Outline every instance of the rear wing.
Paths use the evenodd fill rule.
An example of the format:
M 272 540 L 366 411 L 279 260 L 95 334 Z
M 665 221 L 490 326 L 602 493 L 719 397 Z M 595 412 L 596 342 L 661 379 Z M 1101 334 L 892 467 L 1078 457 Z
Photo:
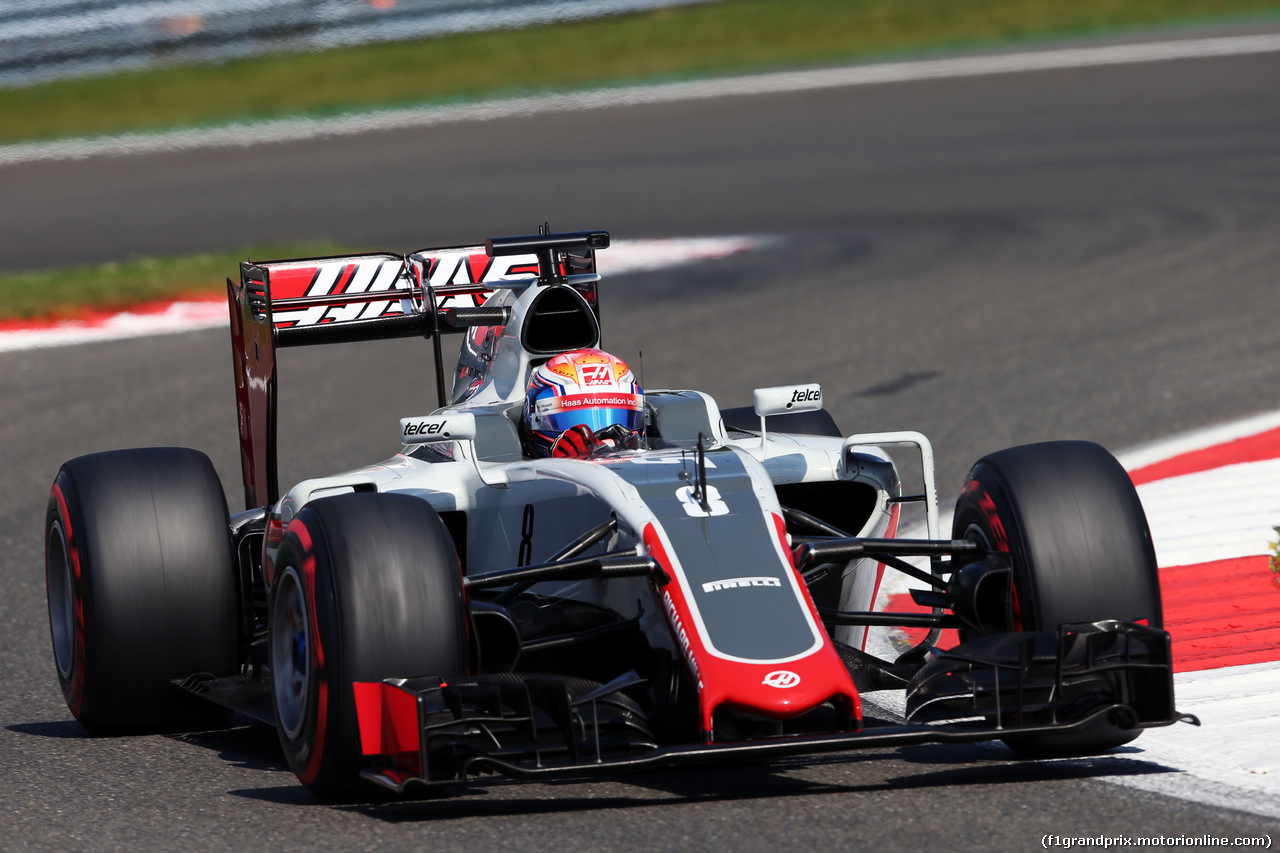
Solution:
M 484 307 L 494 290 L 519 282 L 561 283 L 570 274 L 596 273 L 595 251 L 610 245 L 607 231 L 592 231 L 489 239 L 484 245 L 425 249 L 405 255 L 378 253 L 241 263 L 239 282 L 227 280 L 237 405 L 246 508 L 272 506 L 279 497 L 276 460 L 276 348 L 414 337 L 432 340 L 439 405 L 445 404 L 445 392 L 440 335 L 479 326 L 503 326 L 509 319 L 509 309 Z M 599 318 L 595 281 L 575 285 Z

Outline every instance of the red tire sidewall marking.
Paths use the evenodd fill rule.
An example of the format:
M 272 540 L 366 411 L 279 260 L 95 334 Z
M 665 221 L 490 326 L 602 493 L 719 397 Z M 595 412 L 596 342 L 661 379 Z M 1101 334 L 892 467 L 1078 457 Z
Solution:
M 303 784 L 310 785 L 318 778 L 323 760 L 327 730 L 328 704 L 328 681 L 317 613 L 314 542 L 309 531 L 301 520 L 296 519 L 287 526 L 285 538 L 292 536 L 300 547 L 298 559 L 308 612 L 308 649 L 309 663 L 315 674 L 316 696 L 316 715 L 314 735 L 305 768 L 297 774 Z
M 56 504 L 58 520 L 62 527 L 67 559 L 71 562 L 73 578 L 70 591 L 73 602 L 74 624 L 69 680 L 64 682 L 60 671 L 59 677 L 69 709 L 73 716 L 79 718 L 83 710 L 85 661 L 85 614 L 83 588 L 84 583 L 78 544 L 75 538 L 67 502 L 59 479 L 52 487 L 51 496 Z M 46 535 L 46 585 L 48 589 L 49 578 L 48 549 L 49 543 Z
M 1014 556 L 1010 549 L 1008 531 L 991 494 L 978 480 L 969 480 L 963 491 L 972 497 L 985 519 L 994 541 L 989 544 L 997 550 L 1009 555 L 1011 562 Z M 1024 631 L 1024 626 L 1019 598 L 1015 572 L 1015 579 L 1010 583 L 1011 599 L 1010 604 L 1012 619 L 1012 630 L 1019 632 Z
M 978 487 L 974 490 L 979 493 L 977 498 L 978 504 L 986 519 L 995 541 L 992 543 L 997 550 L 1008 553 L 1009 549 L 1007 533 L 1003 522 L 999 515 L 993 497 L 979 484 L 974 484 Z

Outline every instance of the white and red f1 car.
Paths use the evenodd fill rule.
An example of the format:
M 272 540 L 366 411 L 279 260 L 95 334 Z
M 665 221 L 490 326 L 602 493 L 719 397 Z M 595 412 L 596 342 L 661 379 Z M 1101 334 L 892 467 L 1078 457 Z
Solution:
M 232 708 L 275 725 L 291 768 L 317 794 L 345 795 L 373 783 L 395 790 L 454 785 L 488 771 L 530 778 L 684 764 L 725 756 L 769 756 L 917 743 L 1000 739 L 1026 755 L 1096 753 L 1179 719 L 1151 539 L 1137 495 L 1120 465 L 1097 444 L 1056 442 L 1012 448 L 977 461 L 959 498 L 949 539 L 939 532 L 931 447 L 919 432 L 843 435 L 825 410 L 818 385 L 757 389 L 753 408 L 723 409 L 698 390 L 646 391 L 647 446 L 579 458 L 527 458 L 518 423 L 531 370 L 559 353 L 597 345 L 600 335 L 595 252 L 609 246 L 607 232 L 549 233 L 489 240 L 484 246 L 242 264 L 238 282 L 228 281 L 246 507 L 232 516 L 208 457 L 179 447 L 124 450 L 76 458 L 64 464 L 51 490 L 46 529 L 48 598 L 57 671 L 71 711 L 90 732 L 195 728 L 225 723 Z M 275 453 L 277 348 L 412 336 L 433 345 L 440 409 L 399 420 L 400 453 L 379 464 L 278 489 Z M 865 651 L 869 626 L 912 626 L 929 631 L 922 643 L 889 661 Z M 912 597 L 931 612 L 874 612 L 877 588 L 886 569 L 919 581 Z M 926 481 L 920 492 L 904 493 L 886 444 L 917 447 Z M 905 691 L 904 718 L 885 721 L 863 713 L 862 694 L 879 690 Z M 928 539 L 895 539 L 902 505 L 923 506 Z M 441 335 L 466 335 L 450 389 L 441 362 Z M 958 628 L 961 644 L 945 650 L 934 645 L 945 627 Z

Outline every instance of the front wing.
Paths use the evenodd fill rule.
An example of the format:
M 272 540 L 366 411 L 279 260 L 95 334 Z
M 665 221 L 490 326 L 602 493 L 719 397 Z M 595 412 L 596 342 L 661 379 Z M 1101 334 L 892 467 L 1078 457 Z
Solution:
M 1068 735 L 1104 725 L 1133 730 L 1199 720 L 1174 710 L 1169 635 L 1160 629 L 1112 621 L 1062 626 L 1058 633 L 997 634 L 959 645 L 922 667 L 908 686 L 906 725 L 869 725 L 832 716 L 836 728 L 825 733 L 780 735 L 747 741 L 659 744 L 640 708 L 625 691 L 644 682 L 632 671 L 603 686 L 564 677 L 510 674 L 472 677 L 448 683 L 429 676 L 355 685 L 366 779 L 398 792 L 417 786 L 452 786 L 487 772 L 518 778 L 591 775 L 727 760 L 743 760 L 878 747 Z

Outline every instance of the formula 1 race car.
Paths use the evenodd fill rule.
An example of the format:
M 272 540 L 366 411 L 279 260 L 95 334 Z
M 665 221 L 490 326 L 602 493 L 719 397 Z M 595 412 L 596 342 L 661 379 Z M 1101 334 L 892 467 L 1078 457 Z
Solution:
M 490 239 L 482 246 L 242 264 L 238 282 L 228 281 L 246 511 L 231 515 L 210 459 L 193 449 L 149 448 L 94 454 L 66 462 L 52 487 L 46 526 L 48 599 L 58 677 L 71 712 L 89 732 L 192 730 L 226 724 L 233 709 L 273 725 L 298 779 L 322 797 L 449 787 L 491 772 L 527 778 L 920 743 L 1000 739 L 1025 756 L 1095 754 L 1186 717 L 1174 709 L 1172 670 L 1152 542 L 1135 489 L 1116 460 L 1094 443 L 1050 442 L 997 451 L 974 464 L 957 503 L 950 538 L 941 537 L 930 442 L 915 431 L 842 435 L 813 384 L 756 389 L 753 407 L 723 409 L 698 390 L 640 390 L 621 361 L 601 353 L 596 252 L 610 245 L 606 231 L 552 234 Z M 437 411 L 399 420 L 401 451 L 385 462 L 277 490 L 275 351 L 282 347 L 422 336 L 434 347 Z M 886 569 L 917 580 L 915 612 L 874 612 L 877 590 Z M 871 626 L 924 628 L 924 640 L 887 660 L 866 651 Z M 887 446 L 899 444 L 919 452 L 925 487 L 905 493 Z M 627 412 L 627 424 L 587 422 L 558 433 L 553 417 L 597 405 Z M 863 694 L 894 689 L 906 697 L 899 719 L 863 714 Z M 895 539 L 903 505 L 923 507 L 928 539 Z M 440 336 L 464 334 L 451 387 L 446 387 Z M 942 628 L 958 629 L 959 645 L 937 648 Z M 569 355 L 578 372 L 554 373 Z

